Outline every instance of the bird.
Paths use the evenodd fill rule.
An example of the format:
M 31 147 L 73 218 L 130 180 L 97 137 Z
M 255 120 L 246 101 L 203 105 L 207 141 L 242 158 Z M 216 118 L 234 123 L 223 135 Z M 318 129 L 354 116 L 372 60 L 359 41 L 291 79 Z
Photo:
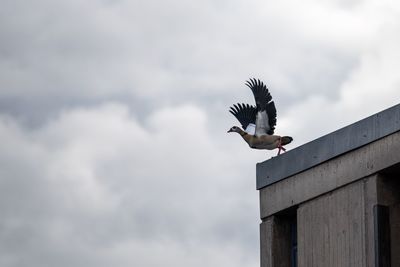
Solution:
M 269 91 L 265 84 L 258 79 L 252 78 L 245 83 L 251 90 L 255 99 L 256 106 L 242 103 L 243 104 L 237 103 L 230 107 L 229 112 L 236 117 L 241 124 L 243 129 L 237 126 L 231 127 L 228 131 L 228 133 L 233 132 L 240 134 L 242 138 L 246 141 L 250 148 L 255 149 L 264 149 L 269 150 L 278 149 L 278 155 L 280 155 L 281 151 L 285 152 L 287 150 L 283 147 L 292 142 L 293 138 L 289 136 L 284 136 L 274 135 L 277 114 L 275 104 Z

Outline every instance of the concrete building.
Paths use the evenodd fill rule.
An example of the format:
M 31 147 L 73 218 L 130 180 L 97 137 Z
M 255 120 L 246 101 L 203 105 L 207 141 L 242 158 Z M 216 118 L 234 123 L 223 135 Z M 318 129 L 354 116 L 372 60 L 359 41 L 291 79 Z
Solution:
M 257 188 L 260 194 L 260 214 L 262 222 L 260 225 L 261 267 L 283 266 L 316 267 L 345 266 L 353 267 L 360 266 L 400 267 L 400 105 L 398 105 L 336 131 L 257 165 Z

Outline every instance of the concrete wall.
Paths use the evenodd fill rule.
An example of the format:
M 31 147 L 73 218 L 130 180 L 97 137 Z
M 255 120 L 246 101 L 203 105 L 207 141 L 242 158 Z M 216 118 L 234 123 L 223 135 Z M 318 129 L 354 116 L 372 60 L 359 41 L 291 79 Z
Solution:
M 260 235 L 261 258 L 261 266 L 270 267 L 290 267 L 290 257 L 287 255 L 290 255 L 290 238 L 288 238 L 290 235 L 290 226 L 286 220 L 277 216 L 271 216 L 260 224 L 260 229 L 261 237 Z
M 339 157 L 330 160 L 305 171 L 260 189 L 260 211 L 261 219 L 295 205 L 299 204 L 340 187 L 378 172 L 397 164 L 400 162 L 400 131 L 376 141 L 368 145 L 349 152 Z M 280 164 L 290 164 L 290 162 L 283 162 Z
M 374 204 L 376 204 L 376 199 L 368 198 L 368 191 L 373 190 L 375 185 L 375 177 L 364 179 L 307 202 L 299 206 L 298 211 L 298 266 L 303 267 L 318 267 L 323 266 L 327 267 L 340 266 L 356 267 L 359 266 L 374 266 L 373 249 L 374 242 L 372 213 Z
M 364 266 L 377 266 L 381 267 L 400 266 L 400 174 L 390 175 L 379 173 L 361 179 L 311 199 L 289 209 L 290 215 L 295 209 L 297 221 L 298 254 L 297 259 L 299 267 Z M 287 215 L 288 211 L 284 210 L 265 218 L 260 226 L 261 248 L 261 267 L 291 267 L 290 257 L 290 228 L 289 223 L 292 216 Z M 375 211 L 378 205 L 388 208 L 390 216 L 387 224 L 379 225 L 379 219 Z M 379 227 L 383 228 L 383 232 L 387 232 L 389 236 L 382 239 Z
M 260 215 L 262 222 L 260 226 L 261 267 L 291 266 L 291 240 L 290 219 L 294 212 L 297 223 L 297 266 L 304 267 L 356 266 L 379 267 L 400 266 L 400 133 L 398 129 L 400 124 L 400 104 L 393 109 L 377 114 L 363 122 L 354 124 L 311 144 L 317 143 L 323 146 L 325 140 L 340 143 L 341 140 L 333 137 L 344 136 L 346 140 L 351 140 L 349 133 L 357 133 L 364 137 L 364 132 L 375 132 L 374 129 L 382 129 L 382 124 L 392 123 L 396 126 L 390 134 L 375 134 L 375 139 L 371 139 L 365 145 L 349 146 L 347 151 L 343 150 L 347 145 L 343 145 L 341 152 L 330 154 L 318 163 L 313 161 L 312 167 L 304 157 L 318 158 L 325 149 L 320 149 L 315 153 L 304 153 L 312 148 L 307 148 L 308 144 L 291 155 L 275 158 L 257 165 L 257 176 L 260 193 Z M 290 167 L 288 172 L 284 169 L 286 164 L 297 164 L 298 169 Z M 296 156 L 300 156 L 298 165 L 294 160 L 284 160 L 290 158 L 296 159 Z M 310 167 L 300 170 L 302 165 Z M 278 178 L 270 175 L 277 174 Z
M 387 207 L 389 211 L 389 220 L 390 247 L 390 251 L 389 255 L 391 259 L 391 266 L 400 266 L 400 168 L 398 165 L 397 167 L 382 171 L 377 182 L 377 193 L 378 203 Z
M 400 213 L 400 203 L 397 203 L 392 206 L 391 205 L 390 214 L 390 220 L 391 240 L 391 257 L 392 265 L 393 267 L 398 266 L 400 266 Z

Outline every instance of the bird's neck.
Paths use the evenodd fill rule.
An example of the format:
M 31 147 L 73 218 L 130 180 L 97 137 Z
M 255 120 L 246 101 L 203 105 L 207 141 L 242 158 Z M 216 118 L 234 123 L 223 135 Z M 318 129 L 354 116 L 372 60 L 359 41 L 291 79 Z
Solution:
M 238 133 L 239 133 L 246 142 L 250 144 L 251 140 L 253 136 L 244 131 L 240 129 Z
M 244 136 L 249 134 L 241 129 L 240 128 L 238 132 L 242 137 Z

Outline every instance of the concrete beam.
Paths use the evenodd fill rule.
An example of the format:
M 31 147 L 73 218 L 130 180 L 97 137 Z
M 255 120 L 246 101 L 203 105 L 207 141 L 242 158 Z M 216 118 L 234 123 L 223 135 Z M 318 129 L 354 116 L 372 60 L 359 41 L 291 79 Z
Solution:
M 280 155 L 269 160 L 257 164 L 256 171 L 257 185 L 257 189 L 260 189 L 323 163 L 329 160 L 378 140 L 393 133 L 400 131 L 400 104 L 399 104 L 362 120 L 343 128 Z
M 261 218 L 265 218 L 280 211 L 311 199 L 345 185 L 368 176 L 395 165 L 400 162 L 400 132 L 396 132 L 360 148 L 347 153 L 339 157 L 334 158 L 324 163 L 290 177 L 290 179 L 283 179 L 260 190 L 260 210 Z

